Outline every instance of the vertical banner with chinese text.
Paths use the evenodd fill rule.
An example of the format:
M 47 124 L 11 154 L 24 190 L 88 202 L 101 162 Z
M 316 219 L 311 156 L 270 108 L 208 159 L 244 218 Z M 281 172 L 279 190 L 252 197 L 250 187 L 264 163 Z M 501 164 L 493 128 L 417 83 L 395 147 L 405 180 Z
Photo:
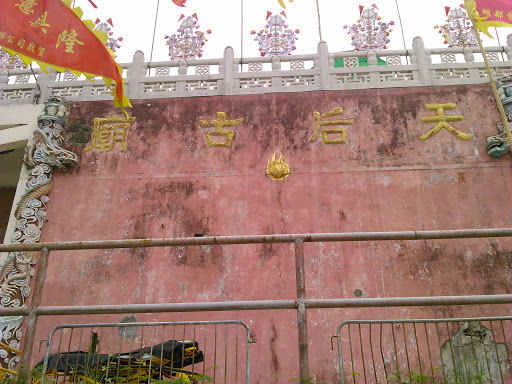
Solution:
M 131 106 L 129 101 L 124 94 L 124 83 L 122 77 L 122 68 L 116 63 L 112 54 L 105 46 L 107 35 L 98 31 L 93 31 L 94 25 L 90 20 L 81 21 L 81 9 L 70 9 L 70 0 L 66 3 L 60 0 L 1 0 L 0 5 L 0 44 L 7 52 L 18 55 L 27 65 L 34 60 L 43 70 L 48 66 L 60 71 L 69 70 L 76 74 L 83 74 L 89 78 L 93 76 L 101 76 L 108 85 L 115 81 L 114 98 L 114 105 L 119 106 Z
M 512 0 L 465 0 L 465 6 L 470 18 L 473 19 L 478 29 L 491 37 L 488 31 L 488 27 L 512 27 Z

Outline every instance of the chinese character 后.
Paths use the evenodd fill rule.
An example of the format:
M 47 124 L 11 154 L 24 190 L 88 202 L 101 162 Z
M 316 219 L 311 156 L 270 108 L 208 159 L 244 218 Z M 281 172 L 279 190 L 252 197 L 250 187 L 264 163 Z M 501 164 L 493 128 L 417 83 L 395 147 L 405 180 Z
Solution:
M 26 49 L 28 49 L 26 50 L 34 53 L 35 53 L 35 44 L 33 43 L 29 43 Z
M 484 15 L 490 17 L 491 15 L 491 10 L 489 9 L 483 9 L 482 12 Z
M 5 32 L 0 32 L 0 39 L 4 40 L 3 39 L 5 38 L 6 34 Z
M 510 18 L 508 19 L 512 21 L 512 12 L 509 12 L 507 15 L 507 17 Z
M 45 11 L 35 22 L 29 21 L 29 24 L 33 27 L 37 28 L 41 28 L 41 30 L 45 35 L 47 32 L 45 28 L 46 27 L 50 27 L 50 25 L 46 23 L 47 13 L 47 11 Z
M 445 110 L 452 110 L 456 108 L 456 103 L 445 103 L 443 104 L 426 104 L 425 107 L 426 110 L 432 110 L 437 112 L 437 116 L 432 116 L 422 117 L 421 120 L 423 122 L 437 122 L 436 126 L 426 133 L 419 138 L 424 141 L 425 141 L 431 138 L 437 134 L 440 130 L 444 128 L 453 135 L 462 140 L 470 140 L 474 136 L 471 134 L 467 134 L 456 129 L 451 126 L 448 122 L 463 121 L 464 117 L 461 115 L 455 115 L 449 116 L 445 115 Z
M 502 19 L 503 17 L 503 11 L 497 10 L 496 10 L 494 14 L 497 18 Z
M 237 119 L 233 120 L 226 120 L 226 112 L 216 112 L 217 118 L 216 120 L 199 120 L 199 126 L 202 128 L 206 128 L 215 127 L 215 131 L 209 131 L 205 132 L 207 139 L 207 143 L 208 147 L 231 147 L 232 140 L 234 136 L 234 131 L 223 130 L 224 127 L 232 127 L 237 126 L 243 123 L 244 119 L 242 118 Z M 215 142 L 213 138 L 219 136 L 225 136 L 226 140 L 222 142 Z
M 65 52 L 72 53 L 74 53 L 73 49 L 75 44 L 84 45 L 84 43 L 78 40 L 77 37 L 78 36 L 77 32 L 73 29 L 69 32 L 65 30 L 60 34 L 56 45 L 57 49 L 62 42 L 66 47 L 66 48 Z
M 25 40 L 24 39 L 20 39 L 17 43 L 17 46 L 21 48 L 23 48 L 24 44 L 25 44 Z
M 45 50 L 46 49 L 42 47 L 38 47 L 38 56 L 43 57 L 43 55 Z
M 10 43 L 14 43 L 15 36 L 13 35 L 9 35 L 8 38 L 8 42 Z
M 93 136 L 91 142 L 83 151 L 89 151 L 96 147 L 101 152 L 107 152 L 112 151 L 116 143 L 120 143 L 120 151 L 122 152 L 126 150 L 128 134 L 131 125 L 135 120 L 135 118 L 129 118 L 128 120 L 119 116 L 115 116 L 106 119 L 104 118 L 98 118 L 94 119 L 94 125 Z
M 330 111 L 322 114 L 319 112 L 313 112 L 314 119 L 315 123 L 313 136 L 310 138 L 309 143 L 313 143 L 317 141 L 321 133 L 324 144 L 340 144 L 345 143 L 348 132 L 348 130 L 344 128 L 321 129 L 321 127 L 326 126 L 353 125 L 354 123 L 354 119 L 344 120 L 334 120 L 322 121 L 322 118 L 327 118 L 340 115 L 344 112 L 343 108 L 338 107 Z M 340 134 L 340 138 L 336 139 L 330 139 L 328 134 Z

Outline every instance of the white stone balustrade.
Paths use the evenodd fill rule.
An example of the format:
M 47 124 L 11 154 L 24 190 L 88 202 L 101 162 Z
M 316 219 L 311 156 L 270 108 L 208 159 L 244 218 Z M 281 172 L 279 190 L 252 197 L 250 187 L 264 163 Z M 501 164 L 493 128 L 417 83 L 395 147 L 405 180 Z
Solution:
M 320 90 L 335 90 L 487 83 L 488 79 L 482 55 L 478 48 L 452 48 L 426 49 L 420 36 L 413 40 L 413 50 L 386 50 L 373 52 L 339 52 L 329 53 L 326 42 L 319 42 L 317 54 L 276 57 L 235 58 L 232 47 L 226 47 L 223 59 L 186 60 L 145 63 L 142 51 L 135 52 L 132 63 L 123 64 L 127 96 L 132 100 L 159 98 L 250 94 L 277 92 L 294 92 Z M 70 74 L 44 73 L 39 69 L 19 69 L 0 72 L 0 105 L 27 104 L 46 101 L 51 94 L 64 96 L 70 101 L 112 100 L 111 92 L 100 77 L 92 82 Z M 503 47 L 486 47 L 488 58 L 496 78 L 512 74 L 512 34 L 507 37 L 507 45 Z

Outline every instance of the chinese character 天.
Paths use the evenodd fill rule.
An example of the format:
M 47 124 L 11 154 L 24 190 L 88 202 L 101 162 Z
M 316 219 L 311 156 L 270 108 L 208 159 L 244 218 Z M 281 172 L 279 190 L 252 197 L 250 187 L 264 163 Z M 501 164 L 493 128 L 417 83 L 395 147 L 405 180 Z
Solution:
M 435 127 L 420 137 L 420 139 L 424 141 L 428 140 L 434 136 L 438 133 L 443 129 L 445 129 L 453 135 L 458 138 L 462 140 L 470 140 L 474 136 L 471 134 L 467 134 L 458 130 L 451 126 L 448 122 L 464 121 L 464 117 L 461 115 L 453 115 L 449 116 L 445 115 L 445 110 L 452 110 L 456 108 L 456 103 L 444 103 L 442 104 L 429 104 L 425 105 L 425 109 L 435 111 L 437 112 L 437 116 L 432 116 L 422 117 L 421 120 L 423 122 L 433 122 L 437 123 Z

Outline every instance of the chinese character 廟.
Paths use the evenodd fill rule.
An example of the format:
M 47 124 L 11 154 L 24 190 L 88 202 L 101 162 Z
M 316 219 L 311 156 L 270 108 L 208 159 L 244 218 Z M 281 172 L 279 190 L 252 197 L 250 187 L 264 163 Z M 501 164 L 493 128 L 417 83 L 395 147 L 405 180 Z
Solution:
M 208 147 L 231 147 L 232 140 L 234 136 L 235 131 L 226 131 L 222 129 L 225 127 L 230 127 L 237 126 L 243 123 L 244 119 L 242 118 L 234 120 L 226 120 L 226 112 L 217 112 L 217 120 L 199 120 L 199 127 L 204 128 L 215 127 L 215 131 L 209 131 L 205 132 L 207 139 L 207 143 Z M 225 136 L 226 140 L 222 142 L 215 142 L 213 138 L 219 136 Z
M 309 143 L 313 143 L 317 141 L 321 133 L 324 144 L 340 144 L 345 143 L 348 132 L 348 130 L 344 128 L 321 129 L 321 127 L 326 126 L 353 125 L 354 123 L 354 119 L 346 120 L 338 120 L 322 121 L 322 118 L 326 118 L 340 115 L 344 112 L 342 107 L 338 107 L 328 112 L 321 114 L 318 112 L 313 112 L 314 119 L 315 123 L 313 136 L 310 138 Z M 328 134 L 340 134 L 340 137 L 336 139 L 330 139 Z
M 77 32 L 73 29 L 69 32 L 65 30 L 60 34 L 56 45 L 57 49 L 62 42 L 66 47 L 66 48 L 65 52 L 72 53 L 74 53 L 73 49 L 75 44 L 84 45 L 84 43 L 78 40 L 77 37 L 78 36 Z
M 46 23 L 47 13 L 47 11 L 45 11 L 35 22 L 29 21 L 30 25 L 33 27 L 37 28 L 41 28 L 41 31 L 45 34 L 47 33 L 46 29 L 43 27 L 50 27 L 50 25 Z
M 433 110 L 437 112 L 437 116 L 432 116 L 422 117 L 421 120 L 423 122 L 435 122 L 438 124 L 429 131 L 420 137 L 421 140 L 425 141 L 431 138 L 437 134 L 440 130 L 444 128 L 453 135 L 462 140 L 469 140 L 474 136 L 471 134 L 467 134 L 456 129 L 451 126 L 448 122 L 463 121 L 464 117 L 461 115 L 455 115 L 449 116 L 445 115 L 445 110 L 452 110 L 456 108 L 456 103 L 445 103 L 443 104 L 429 104 L 425 105 L 425 110 Z
M 34 13 L 34 10 L 32 10 L 32 7 L 39 4 L 36 3 L 36 0 L 21 0 L 20 3 L 15 4 L 16 7 L 19 7 L 22 12 L 26 14 Z
M 116 143 L 120 143 L 120 151 L 122 152 L 126 150 L 128 132 L 132 124 L 135 120 L 135 118 L 130 118 L 127 120 L 118 116 L 114 116 L 108 119 L 102 118 L 98 118 L 94 119 L 94 125 L 93 136 L 91 142 L 83 151 L 88 151 L 97 148 L 102 152 L 108 151 L 106 152 L 112 151 Z

